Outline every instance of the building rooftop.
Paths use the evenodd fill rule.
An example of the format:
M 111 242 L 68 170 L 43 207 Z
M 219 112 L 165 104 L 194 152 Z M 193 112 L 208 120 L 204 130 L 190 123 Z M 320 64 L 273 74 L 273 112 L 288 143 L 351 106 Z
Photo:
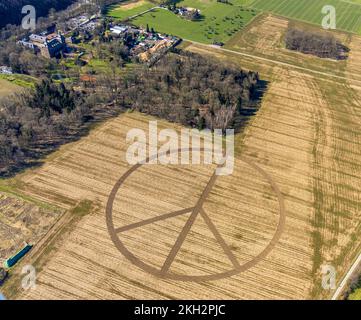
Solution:
M 114 26 L 110 28 L 110 30 L 111 32 L 116 34 L 120 34 L 128 30 L 128 27 L 126 26 Z
M 46 42 L 46 38 L 47 40 L 46 36 L 36 35 L 38 34 L 32 34 L 32 36 L 31 34 L 29 38 L 30 40 L 30 41 L 43 43 Z

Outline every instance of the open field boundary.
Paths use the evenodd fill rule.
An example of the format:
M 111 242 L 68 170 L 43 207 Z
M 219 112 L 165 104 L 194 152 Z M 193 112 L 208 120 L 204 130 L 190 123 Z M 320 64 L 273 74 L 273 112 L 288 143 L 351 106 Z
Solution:
M 351 33 L 360 34 L 361 30 L 361 6 L 355 3 L 336 0 L 308 1 L 306 0 L 290 0 L 286 1 L 280 0 L 255 0 L 251 5 L 252 8 L 281 15 L 288 18 L 306 22 L 321 26 L 324 15 L 322 13 L 322 8 L 326 5 L 331 5 L 335 7 L 337 20 L 337 30 L 351 32 Z
M 219 46 L 209 45 L 202 43 L 193 41 L 188 39 L 183 39 L 190 43 L 205 47 L 212 48 L 221 51 L 230 53 L 241 56 L 252 58 L 263 61 L 270 62 L 270 63 L 291 68 L 297 70 L 315 74 L 331 78 L 345 81 L 350 80 L 349 78 L 332 74 L 331 73 L 323 72 L 311 69 L 298 66 L 288 63 L 273 59 L 263 57 L 242 52 L 232 50 L 220 47 Z M 361 80 L 352 79 L 352 82 L 356 82 L 361 88 Z
M 353 274 L 356 270 L 361 264 L 361 252 L 360 254 L 355 261 L 343 278 L 339 285 L 338 286 L 331 299 L 332 300 L 338 300 L 340 296 L 345 289 L 347 285 L 349 280 L 353 275 Z

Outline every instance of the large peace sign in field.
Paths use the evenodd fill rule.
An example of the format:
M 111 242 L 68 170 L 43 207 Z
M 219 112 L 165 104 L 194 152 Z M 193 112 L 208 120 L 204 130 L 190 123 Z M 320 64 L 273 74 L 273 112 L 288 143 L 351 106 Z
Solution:
M 228 176 L 217 176 L 214 165 L 198 165 L 195 171 L 194 165 L 184 166 L 144 165 L 136 164 L 123 174 L 113 188 L 106 207 L 107 226 L 112 240 L 119 251 L 136 266 L 157 277 L 185 281 L 200 281 L 215 280 L 231 276 L 249 269 L 266 257 L 278 242 L 285 224 L 285 212 L 282 194 L 270 176 L 257 165 L 247 159 L 237 159 L 234 175 Z M 139 188 L 139 184 L 134 183 L 137 179 L 137 174 L 141 174 L 143 178 L 150 172 L 153 179 L 144 183 L 144 188 Z M 254 191 L 262 187 L 264 199 L 251 205 Z M 254 190 L 243 190 L 242 179 L 254 179 Z M 157 197 L 157 192 L 167 185 L 169 189 L 167 197 Z M 174 187 L 170 188 L 164 179 L 169 180 L 171 170 L 174 175 Z M 245 219 L 245 215 L 254 215 L 253 219 Z M 170 210 L 165 209 L 174 206 L 178 209 Z M 278 207 L 277 212 L 271 210 L 272 207 Z M 135 205 L 129 205 L 129 197 Z M 271 205 L 276 201 L 278 206 Z

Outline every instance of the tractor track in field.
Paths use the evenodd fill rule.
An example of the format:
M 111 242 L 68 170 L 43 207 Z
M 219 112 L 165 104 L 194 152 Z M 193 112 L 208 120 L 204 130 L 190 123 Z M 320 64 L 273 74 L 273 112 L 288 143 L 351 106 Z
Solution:
M 281 66 L 288 67 L 297 70 L 311 73 L 324 76 L 335 79 L 340 80 L 346 81 L 350 81 L 350 78 L 336 75 L 330 73 L 319 71 L 313 69 L 297 66 L 293 64 L 273 59 L 262 57 L 258 55 L 255 55 L 224 48 L 218 46 L 205 44 L 203 43 L 193 41 L 188 39 L 183 39 L 186 41 L 191 43 L 202 47 L 215 49 L 221 51 L 237 55 L 255 59 L 267 62 Z M 361 80 L 353 79 L 351 81 L 358 84 L 361 88 Z

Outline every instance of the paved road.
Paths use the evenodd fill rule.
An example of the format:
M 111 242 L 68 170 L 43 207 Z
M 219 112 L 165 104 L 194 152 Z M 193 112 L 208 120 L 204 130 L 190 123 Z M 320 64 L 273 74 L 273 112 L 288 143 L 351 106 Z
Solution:
M 348 281 L 353 274 L 356 269 L 361 263 L 361 254 L 360 254 L 357 259 L 351 267 L 341 282 L 333 295 L 331 299 L 333 300 L 337 300 L 347 284 Z

